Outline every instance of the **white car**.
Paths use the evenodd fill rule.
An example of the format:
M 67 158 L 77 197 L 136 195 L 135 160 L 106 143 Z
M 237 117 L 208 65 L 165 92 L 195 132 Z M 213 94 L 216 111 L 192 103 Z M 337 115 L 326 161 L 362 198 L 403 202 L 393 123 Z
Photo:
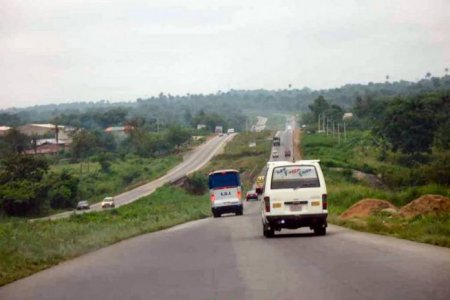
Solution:
M 115 206 L 114 198 L 112 197 L 106 197 L 102 200 L 101 205 L 101 207 L 104 208 L 114 208 Z
M 279 156 L 278 150 L 273 150 L 272 153 L 272 158 L 278 158 Z
M 291 229 L 296 229 L 302 227 L 308 227 L 313 230 L 316 235 L 326 235 L 328 209 L 327 208 L 327 191 L 324 177 L 319 164 L 319 160 L 304 160 L 293 162 L 271 162 L 267 164 L 268 169 L 264 184 L 261 205 L 261 209 L 263 229 L 263 235 L 266 237 L 272 237 L 276 231 L 281 231 L 282 228 Z

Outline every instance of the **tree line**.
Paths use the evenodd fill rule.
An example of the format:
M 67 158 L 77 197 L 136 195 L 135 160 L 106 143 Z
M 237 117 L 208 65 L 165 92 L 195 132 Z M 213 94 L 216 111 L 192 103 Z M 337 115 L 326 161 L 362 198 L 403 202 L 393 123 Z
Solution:
M 379 144 L 383 144 L 395 152 L 400 152 L 413 156 L 431 152 L 433 147 L 448 151 L 450 144 L 450 94 L 450 89 L 431 92 L 422 92 L 414 95 L 374 97 L 370 95 L 356 96 L 353 107 L 348 110 L 353 112 L 353 118 L 347 121 L 347 127 L 356 128 L 370 131 Z M 330 104 L 323 96 L 319 96 L 309 107 L 310 112 L 304 115 L 304 121 L 312 125 L 318 124 L 321 116 L 332 122 L 343 122 L 342 117 L 345 110 L 336 104 Z

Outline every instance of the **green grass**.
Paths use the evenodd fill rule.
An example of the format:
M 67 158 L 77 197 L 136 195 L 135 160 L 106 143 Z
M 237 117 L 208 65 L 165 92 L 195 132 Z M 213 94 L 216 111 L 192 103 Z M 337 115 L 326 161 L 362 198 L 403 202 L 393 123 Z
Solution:
M 450 197 L 450 187 L 441 183 L 432 176 L 416 179 L 422 171 L 431 168 L 445 173 L 445 160 L 448 154 L 438 152 L 428 157 L 428 163 L 418 166 L 408 167 L 401 163 L 404 159 L 402 155 L 388 152 L 386 159 L 381 161 L 377 159 L 380 154 L 380 150 L 367 142 L 369 136 L 364 132 L 350 132 L 347 141 L 343 141 L 339 144 L 337 139 L 330 136 L 314 134 L 304 134 L 301 144 L 302 152 L 305 159 L 320 159 L 327 183 L 329 204 L 329 222 L 359 230 L 388 235 L 401 238 L 443 246 L 450 247 L 450 213 L 434 216 L 422 216 L 411 219 L 378 215 L 362 220 L 344 220 L 339 218 L 340 214 L 358 201 L 365 198 L 373 198 L 387 200 L 399 207 L 403 206 L 424 194 L 438 194 Z M 379 176 L 386 185 L 382 188 L 373 187 L 366 183 L 355 180 L 351 175 L 352 169 L 374 174 Z M 433 166 L 439 163 L 444 166 L 440 169 Z
M 87 162 L 82 164 L 83 172 L 80 171 L 80 163 L 71 164 L 67 163 L 57 164 L 51 166 L 51 171 L 60 172 L 65 169 L 80 179 L 79 188 L 79 199 L 87 199 L 91 203 L 99 202 L 103 197 L 113 195 L 125 191 L 162 176 L 169 170 L 182 161 L 180 156 L 173 155 L 156 158 L 143 158 L 136 156 L 129 155 L 124 159 L 117 159 L 112 161 L 110 172 L 101 172 L 99 163 L 89 163 L 89 170 Z
M 210 203 L 207 195 L 193 196 L 182 189 L 166 185 L 150 195 L 125 206 L 106 211 L 71 216 L 70 218 L 53 221 L 45 221 L 29 222 L 25 219 L 17 218 L 5 218 L 0 221 L 0 286 L 52 266 L 66 260 L 134 236 L 163 229 L 192 220 L 210 216 Z M 228 143 L 223 154 L 216 156 L 202 172 L 207 172 L 212 169 L 233 168 L 240 170 L 244 186 L 249 188 L 269 157 L 271 145 L 270 130 L 259 133 L 241 133 Z M 90 166 L 90 172 L 84 174 L 91 182 L 82 183 L 86 189 L 92 188 L 91 193 L 97 195 L 114 189 L 110 185 L 119 185 L 122 177 L 136 169 L 145 173 L 147 177 L 136 177 L 149 179 L 162 175 L 175 160 L 172 156 L 161 159 L 145 160 L 131 157 L 125 162 L 114 162 L 108 181 L 95 165 Z M 77 172 L 79 165 L 69 165 L 73 172 Z M 248 147 L 249 142 L 256 142 L 257 146 L 253 148 Z
M 212 159 L 210 163 L 202 170 L 203 173 L 207 173 L 214 170 L 225 169 L 237 169 L 241 174 L 241 179 L 244 191 L 250 189 L 261 170 L 265 165 L 270 155 L 271 145 L 271 131 L 264 131 L 258 133 L 244 132 L 234 137 L 232 141 L 228 143 L 223 154 L 218 155 Z M 250 142 L 256 142 L 256 147 L 250 148 L 248 146 Z
M 30 223 L 23 219 L 14 218 L 3 220 L 0 224 L 0 286 L 42 270 L 63 261 L 140 234 L 156 231 L 189 221 L 209 216 L 210 210 L 208 196 L 195 196 L 187 194 L 184 190 L 169 186 L 164 186 L 151 195 L 143 198 L 131 204 L 104 212 L 95 212 L 73 216 L 69 218 L 56 221 L 41 221 Z

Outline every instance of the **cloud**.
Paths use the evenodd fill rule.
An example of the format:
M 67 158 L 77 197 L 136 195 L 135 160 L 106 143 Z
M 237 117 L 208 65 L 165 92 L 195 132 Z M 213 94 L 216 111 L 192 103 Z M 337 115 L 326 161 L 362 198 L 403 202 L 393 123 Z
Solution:
M 326 1 L 301 1 L 297 0 L 271 1 L 212 0 L 190 1 L 183 0 L 129 1 L 76 1 L 72 0 L 14 1 L 0 0 L 0 78 L 3 87 L 0 91 L 0 100 L 2 107 L 77 100 L 131 100 L 164 92 L 175 94 L 211 92 L 233 88 L 282 88 L 290 84 L 296 87 L 328 88 L 351 82 L 382 81 L 387 73 L 393 78 L 413 80 L 427 72 L 438 74 L 450 65 L 450 38 L 446 32 L 450 25 L 450 18 L 446 15 L 450 8 L 447 0 L 426 1 L 358 1 L 354 0 Z

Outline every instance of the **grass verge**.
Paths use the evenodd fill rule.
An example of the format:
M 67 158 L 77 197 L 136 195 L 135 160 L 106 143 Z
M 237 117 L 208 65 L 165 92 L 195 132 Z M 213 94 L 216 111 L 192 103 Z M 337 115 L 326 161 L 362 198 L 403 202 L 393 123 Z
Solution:
M 151 195 L 143 198 L 131 204 L 104 212 L 95 212 L 86 214 L 76 215 L 69 218 L 56 221 L 28 222 L 26 220 L 13 218 L 4 220 L 0 223 L 0 286 L 32 274 L 66 260 L 134 236 L 163 229 L 189 221 L 209 216 L 209 199 L 205 196 L 196 196 L 188 194 L 182 189 L 169 186 L 164 186 Z
M 129 155 L 122 159 L 116 159 L 112 161 L 109 172 L 102 172 L 98 163 L 89 163 L 89 169 L 87 163 L 83 163 L 83 172 L 80 173 L 80 163 L 70 164 L 57 164 L 51 166 L 51 171 L 56 172 L 68 171 L 75 176 L 79 178 L 80 182 L 78 188 L 78 198 L 87 200 L 91 203 L 99 202 L 103 197 L 113 195 L 128 190 L 164 175 L 169 170 L 181 162 L 182 158 L 178 155 L 171 155 L 158 158 L 143 158 L 133 155 Z
M 378 158 L 380 153 L 379 149 L 364 144 L 365 132 L 351 132 L 347 141 L 338 143 L 337 139 L 330 136 L 314 134 L 306 134 L 302 136 L 301 148 L 305 159 L 320 159 L 327 183 L 329 204 L 329 222 L 358 230 L 387 235 L 441 246 L 450 247 L 450 214 L 445 213 L 435 216 L 420 216 L 410 219 L 384 215 L 376 215 L 363 219 L 343 220 L 338 216 L 344 211 L 358 201 L 364 198 L 372 198 L 388 200 L 399 208 L 422 195 L 427 194 L 438 194 L 450 197 L 450 190 L 448 186 L 437 182 L 433 182 L 433 177 L 417 180 L 416 172 L 443 161 L 441 152 L 429 158 L 429 162 L 412 168 L 399 163 L 402 159 L 400 155 L 392 153 L 387 153 L 387 157 L 382 160 Z M 352 175 L 352 170 L 357 170 L 380 176 L 385 184 L 383 187 L 375 187 L 365 182 L 356 180 Z
M 201 170 L 201 172 L 206 174 L 213 170 L 228 169 L 235 169 L 239 170 L 244 191 L 252 188 L 254 182 L 261 170 L 265 165 L 270 155 L 271 147 L 271 131 L 263 131 L 261 132 L 244 132 L 236 136 L 227 144 L 223 153 L 213 158 L 208 165 Z M 256 143 L 256 147 L 249 147 L 249 143 Z

